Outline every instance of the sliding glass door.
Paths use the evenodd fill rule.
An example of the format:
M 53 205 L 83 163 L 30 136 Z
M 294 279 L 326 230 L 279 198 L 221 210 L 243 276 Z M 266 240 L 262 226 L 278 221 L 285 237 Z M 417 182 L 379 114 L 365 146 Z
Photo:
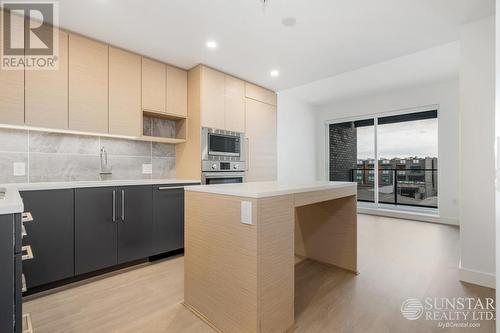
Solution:
M 358 201 L 367 202 L 377 205 L 406 206 L 433 208 L 438 208 L 437 165 L 438 161 L 437 136 L 438 127 L 437 110 L 397 114 L 333 123 L 329 124 L 329 178 L 333 181 L 352 181 L 358 183 Z
M 374 119 L 365 119 L 355 121 L 338 123 L 330 125 L 330 180 L 335 181 L 356 181 L 358 184 L 358 201 L 375 202 L 375 168 L 374 170 L 375 153 L 373 144 L 374 136 Z

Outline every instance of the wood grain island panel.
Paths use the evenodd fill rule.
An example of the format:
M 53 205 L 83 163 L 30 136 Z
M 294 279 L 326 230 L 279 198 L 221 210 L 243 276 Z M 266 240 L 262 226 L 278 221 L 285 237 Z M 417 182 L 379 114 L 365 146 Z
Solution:
M 353 272 L 357 272 L 357 238 L 356 185 L 352 183 L 318 182 L 294 186 L 277 182 L 254 183 L 187 187 L 185 194 L 185 280 L 184 305 L 220 332 L 285 332 L 294 325 L 294 268 L 296 255 L 340 267 Z M 242 224 L 241 201 L 251 202 L 251 224 Z

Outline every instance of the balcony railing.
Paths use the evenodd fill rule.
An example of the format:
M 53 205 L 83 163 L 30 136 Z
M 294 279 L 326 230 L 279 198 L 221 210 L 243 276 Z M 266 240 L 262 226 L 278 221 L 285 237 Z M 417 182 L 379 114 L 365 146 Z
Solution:
M 384 168 L 378 170 L 378 202 L 384 204 L 403 205 L 421 207 L 434 208 L 438 208 L 438 176 L 437 169 L 424 169 L 420 168 L 404 169 L 389 169 Z M 358 183 L 358 201 L 369 202 L 375 202 L 375 169 L 357 168 L 359 169 L 351 169 L 351 181 Z

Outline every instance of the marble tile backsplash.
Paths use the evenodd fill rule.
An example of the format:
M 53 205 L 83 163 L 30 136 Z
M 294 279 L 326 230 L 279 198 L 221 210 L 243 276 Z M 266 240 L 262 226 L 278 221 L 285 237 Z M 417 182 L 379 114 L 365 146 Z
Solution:
M 176 138 L 176 122 L 171 120 L 145 116 L 143 118 L 143 134 L 147 136 L 163 137 L 168 138 Z
M 0 183 L 11 183 L 34 182 L 125 179 L 175 178 L 175 145 L 102 137 L 98 137 L 9 129 L 0 129 Z M 108 162 L 112 169 L 112 175 L 100 175 L 100 163 L 99 150 L 103 145 L 108 153 Z M 13 164 L 17 162 L 25 163 L 26 174 L 22 176 L 14 176 Z M 142 164 L 152 164 L 153 174 L 142 174 Z

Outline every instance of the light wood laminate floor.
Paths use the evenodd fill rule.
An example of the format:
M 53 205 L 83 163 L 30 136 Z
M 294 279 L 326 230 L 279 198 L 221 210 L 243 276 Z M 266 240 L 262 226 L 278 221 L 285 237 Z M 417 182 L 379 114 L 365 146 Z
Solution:
M 404 319 L 400 312 L 401 302 L 408 298 L 441 297 L 494 297 L 494 290 L 458 282 L 458 228 L 449 226 L 363 215 L 359 215 L 359 275 L 306 260 L 296 263 L 295 327 L 292 332 L 455 332 L 494 332 L 494 322 L 481 322 L 481 327 L 472 329 L 444 329 L 436 327 L 436 323 L 422 319 L 411 321 Z M 33 299 L 24 303 L 24 310 L 31 313 L 35 333 L 51 332 L 213 332 L 210 328 L 182 305 L 183 295 L 183 257 L 177 257 L 85 283 L 81 283 L 49 295 Z

